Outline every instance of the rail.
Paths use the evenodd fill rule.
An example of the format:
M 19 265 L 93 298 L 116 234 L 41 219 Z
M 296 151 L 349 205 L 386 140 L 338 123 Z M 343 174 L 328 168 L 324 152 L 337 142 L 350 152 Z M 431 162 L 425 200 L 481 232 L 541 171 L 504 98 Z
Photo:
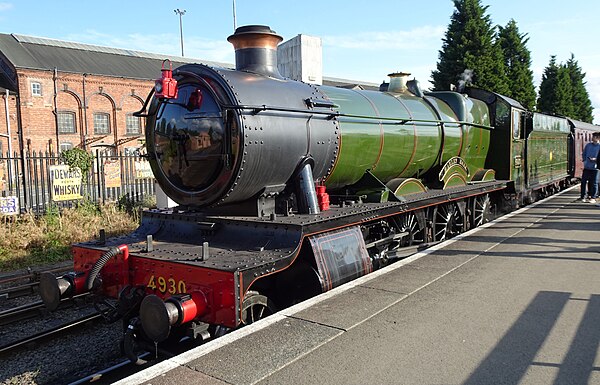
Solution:
M 101 314 L 96 312 L 82 317 L 81 317 L 73 321 L 34 334 L 0 346 L 0 355 L 6 354 L 33 343 L 37 343 L 52 337 L 57 337 L 64 333 L 70 332 L 91 322 L 95 322 L 103 319 Z

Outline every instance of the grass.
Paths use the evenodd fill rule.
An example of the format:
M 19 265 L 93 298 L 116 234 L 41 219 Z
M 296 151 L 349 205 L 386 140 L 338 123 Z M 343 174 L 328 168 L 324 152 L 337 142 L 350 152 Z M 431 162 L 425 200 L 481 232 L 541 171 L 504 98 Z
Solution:
M 92 202 L 84 200 L 73 208 L 59 210 L 56 206 L 50 208 L 45 215 L 37 217 L 32 214 L 0 217 L 0 271 L 5 271 L 60 262 L 71 259 L 70 246 L 73 243 L 91 240 L 98 237 L 100 229 L 105 229 L 107 237 L 129 233 L 135 229 L 139 223 L 138 212 L 133 205 L 113 204 L 98 205 Z

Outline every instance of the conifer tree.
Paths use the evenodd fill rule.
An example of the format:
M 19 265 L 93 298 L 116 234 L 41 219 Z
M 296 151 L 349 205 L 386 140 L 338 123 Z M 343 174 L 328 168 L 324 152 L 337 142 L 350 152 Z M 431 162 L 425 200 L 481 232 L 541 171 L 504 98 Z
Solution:
M 555 92 L 556 98 L 556 103 L 553 112 L 555 114 L 569 117 L 573 117 L 574 113 L 573 94 L 572 86 L 569 72 L 565 65 L 561 64 L 559 67 Z
M 439 59 L 436 70 L 432 72 L 432 82 L 434 90 L 449 90 L 451 85 L 455 85 L 460 82 L 466 85 L 472 85 L 504 94 L 508 91 L 501 49 L 494 41 L 496 34 L 491 22 L 490 16 L 486 14 L 487 6 L 483 7 L 479 0 L 454 0 L 455 9 L 444 38 L 442 48 L 439 52 Z M 463 77 L 470 71 L 471 77 Z
M 575 59 L 574 54 L 571 54 L 571 58 L 566 62 L 565 67 L 570 77 L 572 94 L 573 111 L 571 117 L 575 119 L 590 123 L 593 121 L 593 109 L 589 94 L 585 86 L 584 79 L 585 75 Z
M 541 81 L 537 106 L 538 111 L 552 114 L 565 116 L 578 119 L 574 102 L 574 93 L 569 66 L 556 63 L 556 56 L 552 55 L 549 64 L 544 70 Z
M 519 101 L 523 106 L 530 110 L 535 107 L 536 97 L 535 87 L 533 81 L 533 72 L 531 69 L 531 52 L 525 47 L 528 41 L 527 34 L 520 34 L 516 23 L 512 18 L 505 27 L 498 26 L 499 30 L 497 42 L 503 52 L 504 64 L 506 71 L 508 90 L 507 96 Z
M 558 75 L 559 67 L 556 63 L 556 56 L 552 55 L 548 66 L 544 70 L 540 84 L 539 95 L 537 102 L 537 110 L 541 112 L 552 113 L 554 110 L 557 103 L 555 91 L 558 81 Z

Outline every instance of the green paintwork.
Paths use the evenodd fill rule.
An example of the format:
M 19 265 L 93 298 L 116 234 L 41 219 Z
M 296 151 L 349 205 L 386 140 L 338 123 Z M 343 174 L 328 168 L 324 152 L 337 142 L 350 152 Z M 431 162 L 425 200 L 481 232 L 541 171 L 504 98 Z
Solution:
M 385 184 L 369 171 L 364 173 L 361 179 L 352 186 L 352 194 L 358 196 L 365 202 L 373 202 L 377 203 L 391 201 L 395 201 L 399 200 L 393 195 L 390 195 L 390 189 Z
M 458 154 L 454 154 L 451 156 L 460 156 L 466 163 L 468 167 L 468 180 L 479 170 L 485 168 L 485 163 L 490 143 L 490 117 L 487 105 L 483 102 L 477 99 L 470 98 L 458 93 L 449 91 L 441 91 L 427 94 L 438 99 L 438 105 L 445 104 L 450 108 L 456 117 L 455 119 L 462 123 L 459 142 L 460 144 L 460 150 Z M 451 136 L 448 144 L 452 146 L 453 141 Z
M 427 189 L 420 180 L 413 178 L 398 178 L 394 179 L 387 184 L 388 188 L 397 196 L 403 196 L 418 193 L 426 192 Z
M 468 177 L 468 170 L 466 167 L 466 163 L 459 157 L 453 158 L 443 167 L 439 178 L 441 182 L 442 180 L 445 188 L 450 187 L 454 187 L 460 185 L 465 185 Z
M 533 118 L 533 131 L 530 132 L 527 139 L 527 159 L 528 187 L 534 187 L 538 185 L 543 185 L 554 181 L 566 177 L 568 173 L 568 138 L 570 131 L 568 123 L 565 118 L 556 117 L 534 113 Z
M 447 189 L 453 187 L 464 186 L 468 183 L 467 182 L 463 175 L 462 176 L 460 173 L 456 173 L 451 175 L 444 181 L 444 189 Z
M 496 174 L 495 170 L 491 169 L 482 169 L 478 171 L 472 176 L 471 181 L 492 181 L 496 179 L 495 173 Z
M 467 117 L 467 121 L 476 125 L 465 125 L 464 145 L 460 155 L 464 159 L 468 166 L 469 173 L 469 177 L 472 178 L 478 170 L 485 168 L 485 164 L 490 144 L 490 130 L 478 126 L 490 126 L 490 118 L 487 106 L 481 100 L 469 99 L 465 99 L 469 113 Z
M 324 86 L 319 88 L 339 107 L 338 112 L 342 115 L 352 115 L 338 117 L 341 133 L 341 142 L 340 151 L 334 169 L 325 184 L 330 188 L 337 188 L 356 183 L 368 169 L 380 180 L 385 183 L 391 179 L 401 177 L 415 177 L 434 167 L 441 145 L 441 129 L 437 122 L 438 118 L 432 108 L 420 98 L 405 94 L 399 95 L 370 91 L 359 91 Z M 415 122 L 411 119 L 428 121 Z
M 509 179 L 514 180 L 515 191 L 519 192 L 525 189 L 525 177 L 524 173 L 525 167 L 525 162 L 524 141 L 519 139 L 513 139 L 511 148 L 510 169 L 510 174 Z
M 447 103 L 439 99 L 429 96 L 425 96 L 425 99 L 430 103 L 436 107 L 439 112 L 442 121 L 444 121 L 444 140 L 440 164 L 444 164 L 451 158 L 460 155 L 460 152 L 463 146 L 463 132 L 462 125 L 456 123 L 458 120 L 457 116 Z

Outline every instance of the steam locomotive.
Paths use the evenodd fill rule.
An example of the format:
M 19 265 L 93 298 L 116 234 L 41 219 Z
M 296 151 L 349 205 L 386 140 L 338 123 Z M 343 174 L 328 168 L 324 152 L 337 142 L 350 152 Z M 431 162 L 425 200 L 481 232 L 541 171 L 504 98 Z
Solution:
M 168 196 L 180 205 L 172 209 L 145 211 L 139 229 L 126 236 L 75 244 L 72 248 L 74 271 L 59 278 L 45 273 L 40 284 L 40 294 L 49 309 L 55 309 L 62 298 L 89 291 L 95 294 L 97 307 L 109 321 L 125 320 L 125 351 L 134 359 L 132 341 L 166 341 L 182 337 L 211 338 L 264 317 L 279 309 L 333 288 L 395 261 L 422 244 L 439 241 L 486 222 L 496 213 L 555 192 L 575 181 L 581 150 L 595 126 L 561 117 L 529 112 L 515 100 L 483 89 L 468 88 L 463 92 L 423 92 L 416 80 L 407 81 L 408 74 L 394 73 L 380 91 L 356 90 L 309 84 L 284 78 L 277 71 L 276 50 L 281 38 L 267 26 L 243 26 L 228 38 L 235 48 L 236 69 L 214 68 L 199 64 L 184 65 L 173 71 L 163 65 L 162 74 L 139 115 L 146 116 L 147 155 L 156 179 Z

